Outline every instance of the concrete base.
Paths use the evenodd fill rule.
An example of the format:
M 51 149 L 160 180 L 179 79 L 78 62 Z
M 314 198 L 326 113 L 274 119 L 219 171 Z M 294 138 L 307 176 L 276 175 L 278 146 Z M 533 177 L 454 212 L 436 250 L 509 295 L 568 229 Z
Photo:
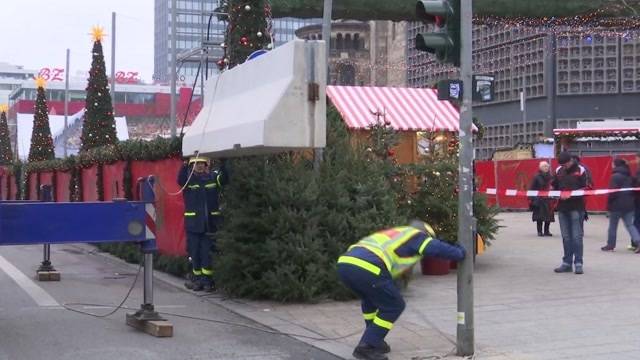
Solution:
M 39 271 L 36 273 L 36 277 L 38 281 L 60 281 L 61 277 L 61 276 L 60 272 L 56 271 Z
M 126 324 L 155 337 L 173 337 L 173 325 L 169 321 L 163 320 L 158 321 L 156 320 L 140 320 L 132 313 L 126 315 Z

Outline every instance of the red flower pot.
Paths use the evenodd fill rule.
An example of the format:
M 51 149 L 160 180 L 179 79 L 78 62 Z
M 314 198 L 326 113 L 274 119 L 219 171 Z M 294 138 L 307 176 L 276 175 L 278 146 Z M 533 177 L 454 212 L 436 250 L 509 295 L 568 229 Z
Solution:
M 434 257 L 429 256 L 425 256 L 421 261 L 421 269 L 423 275 L 445 275 L 449 273 L 450 267 L 450 260 L 442 259 Z

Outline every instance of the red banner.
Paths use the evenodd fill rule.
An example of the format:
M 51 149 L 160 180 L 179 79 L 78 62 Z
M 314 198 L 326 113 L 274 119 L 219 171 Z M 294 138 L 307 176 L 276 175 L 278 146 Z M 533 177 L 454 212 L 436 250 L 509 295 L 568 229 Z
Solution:
M 9 174 L 5 167 L 0 167 L 0 200 L 8 200 L 9 192 Z
M 38 173 L 33 172 L 35 173 L 31 173 L 28 175 L 29 181 L 29 189 L 27 189 L 28 193 L 28 200 L 37 200 L 39 199 L 38 194 Z
M 57 171 L 56 174 L 56 179 L 55 200 L 58 202 L 70 202 L 70 194 L 69 189 L 71 178 L 71 173 L 67 172 Z
M 527 197 L 505 196 L 505 190 L 528 190 L 531 182 L 538 170 L 538 163 L 543 159 L 528 159 L 526 160 L 519 160 L 499 161 L 495 162 L 496 172 L 495 187 L 499 194 L 496 198 L 500 207 L 504 209 L 525 209 L 529 206 Z M 590 171 L 594 189 L 608 189 L 612 171 L 612 165 L 614 157 L 603 156 L 599 157 L 581 157 L 582 164 Z M 492 187 L 487 185 L 491 183 L 490 176 L 490 167 L 486 161 L 476 163 L 476 178 L 482 178 L 478 190 L 482 191 Z M 585 197 L 587 210 L 592 211 L 607 211 L 607 195 L 592 195 Z M 629 164 L 633 175 L 640 165 L 635 155 L 621 155 Z M 552 172 L 559 168 L 556 159 L 551 161 Z
M 98 201 L 97 186 L 97 165 L 87 168 L 82 169 L 81 172 L 82 196 L 82 202 L 93 202 Z
M 116 198 L 125 198 L 124 186 L 123 181 L 124 175 L 124 171 L 126 166 L 126 162 L 122 161 L 113 164 L 103 165 L 103 175 L 104 197 L 104 201 L 110 201 Z
M 591 173 L 593 184 L 593 189 L 605 189 L 609 188 L 609 184 L 612 173 L 613 157 L 581 157 L 581 163 L 588 168 Z M 607 202 L 608 196 L 604 195 L 600 196 L 589 196 L 585 197 L 586 206 L 589 211 L 607 211 Z
M 11 175 L 9 178 L 9 193 L 8 200 L 16 200 L 17 196 L 17 192 L 16 179 L 14 175 Z
M 136 161 L 132 162 L 133 194 L 137 193 L 136 185 L 139 178 L 144 178 L 150 175 L 154 175 L 156 183 L 155 189 L 156 199 L 156 212 L 157 216 L 156 223 L 158 248 L 162 254 L 182 256 L 186 255 L 186 238 L 184 230 L 184 221 L 183 217 L 184 209 L 183 199 L 181 194 L 176 194 L 180 189 L 176 181 L 178 172 L 183 162 L 179 159 L 169 159 L 155 162 Z
M 475 164 L 475 183 L 477 191 L 481 192 L 485 192 L 487 188 L 496 188 L 495 169 L 495 165 L 493 161 L 476 161 Z M 487 198 L 489 205 L 496 205 L 496 196 L 488 196 Z
M 40 185 L 53 185 L 53 172 L 43 172 L 41 173 L 40 174 Z
M 528 190 L 533 178 L 538 171 L 539 163 L 542 159 L 528 159 L 526 160 L 509 160 L 496 162 L 496 187 L 499 189 L 505 189 Z M 498 195 L 497 198 L 498 205 L 502 208 L 513 209 L 527 209 L 529 206 L 527 198 L 508 197 L 503 195 Z

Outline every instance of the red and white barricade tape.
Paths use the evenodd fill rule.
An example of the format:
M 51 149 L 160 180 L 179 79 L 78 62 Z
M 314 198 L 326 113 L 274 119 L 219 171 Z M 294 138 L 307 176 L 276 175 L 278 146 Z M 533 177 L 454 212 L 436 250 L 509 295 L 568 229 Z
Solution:
M 513 197 L 547 197 L 551 198 L 572 197 L 599 195 L 605 195 L 618 192 L 640 191 L 640 187 L 633 188 L 607 189 L 580 190 L 566 191 L 555 191 L 557 190 L 549 191 L 525 190 L 508 189 L 499 191 L 494 188 L 487 188 L 485 193 L 489 195 L 501 195 Z

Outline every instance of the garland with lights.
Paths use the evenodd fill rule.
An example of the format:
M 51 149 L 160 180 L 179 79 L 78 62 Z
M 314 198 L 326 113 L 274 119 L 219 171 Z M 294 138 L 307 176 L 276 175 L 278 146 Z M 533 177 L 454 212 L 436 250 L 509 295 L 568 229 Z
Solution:
M 475 0 L 473 4 L 473 13 L 478 15 L 505 18 L 523 17 L 540 18 L 560 17 L 569 18 L 582 15 L 596 13 L 602 17 L 609 17 L 636 16 L 640 10 L 640 1 L 636 0 L 621 1 L 617 0 L 538 0 L 534 1 L 522 0 Z M 416 20 L 415 0 L 370 0 L 366 1 L 358 0 L 342 0 L 333 4 L 332 18 L 368 21 L 373 20 L 384 20 L 399 21 Z M 322 18 L 323 0 L 271 0 L 274 17 Z

